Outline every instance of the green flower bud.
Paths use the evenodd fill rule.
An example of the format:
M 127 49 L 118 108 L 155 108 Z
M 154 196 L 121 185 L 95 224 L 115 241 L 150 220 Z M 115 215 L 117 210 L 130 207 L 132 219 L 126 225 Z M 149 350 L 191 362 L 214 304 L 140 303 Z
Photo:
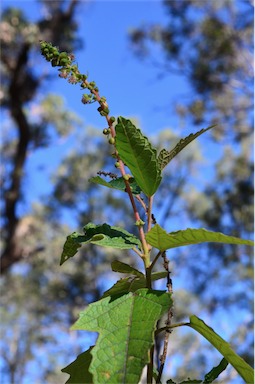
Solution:
M 115 117 L 111 116 L 110 119 L 109 119 L 111 124 L 115 122 Z
M 102 106 L 97 109 L 101 116 L 107 116 L 109 112 L 109 109 L 106 107 L 103 108 Z
M 103 130 L 103 134 L 106 135 L 110 134 L 110 129 L 109 128 L 106 128 Z
M 129 181 L 129 180 L 131 177 L 131 175 L 127 174 L 126 173 L 123 177 L 124 180 Z
M 61 52 L 59 55 L 59 59 L 68 58 L 68 56 L 67 52 Z
M 111 145 L 115 144 L 115 139 L 112 137 L 111 137 L 108 142 L 110 143 L 108 144 L 113 144 Z
M 66 66 L 70 63 L 68 58 L 63 58 L 59 60 L 59 65 L 62 66 Z
M 54 46 L 51 52 L 55 57 L 58 57 L 59 56 L 59 52 L 57 48 L 55 47 Z
M 43 48 L 47 47 L 47 42 L 41 40 L 40 43 L 41 49 L 45 49 Z
M 48 55 L 49 49 L 46 47 L 48 46 L 44 47 L 41 48 L 42 54 L 46 55 L 47 53 Z
M 118 162 L 116 162 L 115 165 L 116 168 L 119 168 L 120 167 L 120 163 Z
M 137 220 L 135 223 L 136 226 L 140 227 L 144 225 L 146 223 L 140 219 L 141 220 Z
M 96 85 L 97 84 L 93 81 L 92 80 L 89 84 L 89 88 L 90 90 L 94 90 L 94 89 Z

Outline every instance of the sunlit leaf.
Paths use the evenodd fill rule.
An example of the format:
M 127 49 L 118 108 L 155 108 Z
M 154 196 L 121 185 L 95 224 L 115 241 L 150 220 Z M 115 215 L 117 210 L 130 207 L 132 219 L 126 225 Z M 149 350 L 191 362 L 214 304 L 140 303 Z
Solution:
M 120 296 L 115 296 L 107 297 L 89 305 L 85 311 L 81 312 L 78 320 L 71 328 L 75 330 L 87 330 L 98 332 L 99 336 L 95 346 L 91 352 L 93 356 L 90 366 L 90 371 L 93 375 L 93 383 L 138 383 L 143 369 L 149 360 L 149 350 L 154 342 L 154 333 L 157 322 L 172 304 L 171 295 L 165 292 L 142 289 L 135 292 Z
M 166 149 L 162 149 L 159 154 L 158 159 L 158 163 L 161 170 L 179 153 L 190 143 L 199 136 L 210 129 L 216 126 L 214 125 L 213 125 L 209 127 L 201 130 L 194 134 L 191 134 L 183 139 L 180 140 L 172 150 L 168 151 Z
M 236 237 L 230 236 L 225 235 L 219 232 L 213 232 L 202 228 L 200 229 L 193 229 L 189 228 L 185 230 L 182 230 L 168 233 L 162 228 L 157 224 L 146 234 L 146 239 L 149 244 L 157 248 L 162 251 L 173 248 L 183 246 L 201 243 L 206 242 L 215 242 L 233 244 L 248 245 L 253 246 L 253 241 L 241 239 Z
M 60 266 L 71 257 L 72 257 L 76 254 L 79 247 L 83 244 L 91 243 L 97 245 L 105 247 L 109 247 L 121 249 L 131 249 L 135 247 L 141 247 L 140 240 L 135 236 L 124 229 L 106 224 L 100 225 L 96 225 L 92 223 L 88 223 L 84 228 L 84 235 L 75 232 L 67 237 L 63 250 L 61 257 Z
M 225 358 L 236 370 L 246 383 L 254 383 L 254 370 L 239 356 L 233 351 L 229 344 L 216 333 L 212 328 L 205 324 L 206 323 L 194 315 L 190 317 L 190 321 L 187 325 L 191 327 L 201 334 L 205 338 L 222 354 Z
M 161 181 L 161 171 L 157 159 L 157 153 L 155 148 L 153 148 L 147 137 L 144 136 L 141 132 L 131 121 L 119 116 L 118 123 L 115 128 L 116 130 L 116 148 L 118 151 L 120 157 L 129 168 L 137 183 L 146 196 L 152 196 L 156 191 Z

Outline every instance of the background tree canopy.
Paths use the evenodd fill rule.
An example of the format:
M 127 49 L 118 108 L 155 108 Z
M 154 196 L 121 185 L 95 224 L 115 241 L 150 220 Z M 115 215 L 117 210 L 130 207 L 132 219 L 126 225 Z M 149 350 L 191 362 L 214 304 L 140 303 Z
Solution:
M 115 171 L 100 129 L 86 126 L 80 116 L 70 109 L 62 96 L 54 91 L 58 80 L 40 58 L 38 40 L 47 40 L 69 52 L 79 52 L 83 46 L 79 31 L 78 11 L 86 16 L 87 9 L 84 2 L 70 1 L 40 1 L 38 5 L 43 11 L 42 16 L 30 19 L 22 8 L 4 7 L 0 24 L 2 49 L 1 60 L 2 83 L 1 100 L 3 113 L 1 202 L 2 216 L 2 328 L 2 354 L 1 365 L 4 383 L 23 383 L 32 375 L 35 382 L 64 383 L 67 379 L 59 372 L 87 344 L 86 335 L 67 331 L 79 312 L 90 302 L 100 297 L 110 278 L 110 262 L 116 258 L 117 251 L 102 251 L 88 246 L 74 259 L 59 268 L 59 259 L 64 241 L 72 226 L 78 230 L 89 222 L 123 225 L 128 231 L 133 232 L 133 223 L 126 204 L 118 193 L 100 187 L 87 181 L 100 170 Z M 150 78 L 164 83 L 165 94 L 155 98 L 155 106 L 179 118 L 179 126 L 153 134 L 153 139 L 159 148 L 171 148 L 183 134 L 186 125 L 194 132 L 200 128 L 216 123 L 218 126 L 173 161 L 158 195 L 154 214 L 158 222 L 172 230 L 181 229 L 184 223 L 251 239 L 253 232 L 253 161 L 251 144 L 253 131 L 252 78 L 252 58 L 253 32 L 252 5 L 250 1 L 171 1 L 163 2 L 166 18 L 162 24 L 135 25 L 129 20 L 132 31 L 126 35 L 133 52 L 143 60 L 139 65 L 151 66 Z M 252 347 L 253 257 L 248 247 L 209 245 L 193 249 L 193 254 L 185 250 L 169 252 L 175 292 L 175 320 L 182 320 L 192 312 L 212 319 L 214 327 L 218 325 L 227 335 L 234 348 L 252 365 Z M 171 334 L 169 357 L 169 370 L 173 367 L 176 380 L 182 379 L 207 369 L 207 359 L 215 356 L 209 348 L 198 351 L 197 339 L 193 334 Z M 47 148 L 56 145 L 51 168 L 47 193 L 41 193 L 39 202 L 27 201 L 29 193 L 29 180 L 34 177 L 29 164 L 35 153 L 45 156 Z M 180 76 L 181 92 L 176 91 L 175 103 L 167 106 L 169 82 L 172 74 Z M 57 147 L 61 139 L 70 142 L 73 149 L 59 156 Z M 226 383 L 234 379 L 234 371 L 227 370 Z M 44 179 L 45 168 L 36 168 L 36 172 Z M 100 11 L 107 20 L 107 9 L 102 6 Z M 127 251 L 122 262 L 131 258 Z M 234 326 L 223 328 L 234 319 Z M 106 65 L 109 58 L 101 56 Z M 123 114 L 120 104 L 118 111 Z

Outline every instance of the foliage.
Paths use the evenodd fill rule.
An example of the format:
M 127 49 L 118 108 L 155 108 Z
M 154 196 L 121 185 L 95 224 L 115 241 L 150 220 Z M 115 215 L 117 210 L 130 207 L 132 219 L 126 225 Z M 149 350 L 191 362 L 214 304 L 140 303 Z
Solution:
M 98 111 L 106 120 L 109 127 L 102 132 L 108 137 L 108 144 L 114 148 L 113 157 L 117 160 L 115 166 L 120 172 L 125 184 L 125 189 L 131 204 L 139 238 L 122 229 L 105 224 L 97 225 L 90 223 L 84 227 L 84 235 L 74 233 L 67 238 L 61 258 L 61 264 L 74 255 L 82 243 L 90 243 L 105 247 L 110 247 L 122 249 L 131 248 L 143 260 L 146 288 L 140 288 L 129 285 L 115 284 L 100 300 L 91 304 L 85 311 L 81 312 L 79 320 L 73 325 L 72 329 L 87 330 L 98 332 L 99 336 L 94 347 L 85 353 L 83 363 L 88 369 L 84 372 L 83 383 L 91 373 L 95 382 L 137 382 L 141 376 L 144 367 L 147 366 L 147 382 L 152 383 L 154 378 L 160 383 L 164 367 L 169 334 L 170 329 L 187 325 L 203 335 L 211 344 L 217 348 L 228 362 L 235 368 L 244 380 L 251 380 L 254 371 L 210 328 L 194 315 L 190 317 L 190 323 L 182 323 L 172 324 L 172 284 L 165 254 L 166 249 L 203 242 L 217 242 L 252 245 L 251 241 L 201 229 L 187 229 L 168 234 L 158 225 L 152 226 L 154 222 L 152 211 L 154 195 L 161 183 L 162 158 L 157 156 L 157 151 L 139 129 L 127 119 L 119 117 L 115 126 L 115 118 L 110 113 L 106 98 L 100 96 L 96 82 L 89 82 L 86 75 L 80 73 L 78 65 L 74 63 L 74 56 L 65 52 L 60 52 L 56 46 L 41 40 L 41 53 L 53 67 L 59 67 L 60 76 L 75 84 L 79 83 L 82 89 L 87 89 L 87 93 L 83 94 L 82 101 L 85 104 L 97 101 L 99 105 Z M 164 292 L 152 289 L 152 271 L 161 255 L 164 260 L 168 292 Z M 155 333 L 165 332 L 164 352 L 156 374 L 154 365 L 154 353 Z M 114 266 L 115 270 L 125 271 L 141 278 L 141 272 L 116 262 Z M 77 377 L 81 364 L 80 357 L 71 365 L 63 370 Z M 144 194 L 144 198 L 134 195 L 129 182 L 133 178 Z M 211 382 L 227 365 L 222 364 L 220 369 L 212 370 L 205 379 Z M 166 325 L 163 329 L 156 329 L 157 324 L 165 312 L 168 313 Z M 170 149 L 170 161 L 183 149 L 184 145 L 178 150 Z M 134 196 L 144 209 L 143 218 L 138 211 Z M 205 129 L 194 135 L 195 138 L 209 129 Z M 153 256 L 153 246 L 158 249 L 157 255 Z M 192 140 L 184 139 L 185 147 Z M 126 173 L 125 165 L 132 174 Z
M 254 5 L 252 1 L 227 1 L 193 0 L 185 1 L 165 0 L 162 7 L 165 12 L 165 20 L 159 23 L 153 22 L 134 26 L 129 35 L 134 57 L 153 69 L 157 82 L 163 82 L 166 89 L 171 89 L 173 80 L 180 79 L 180 83 L 186 85 L 186 91 L 176 89 L 171 99 L 171 90 L 165 104 L 165 109 L 169 115 L 179 116 L 179 127 L 185 128 L 195 124 L 200 128 L 210 124 L 217 124 L 206 136 L 206 141 L 202 142 L 202 149 L 206 155 L 208 148 L 212 146 L 214 155 L 210 159 L 214 164 L 214 169 L 210 176 L 202 175 L 195 180 L 191 186 L 187 185 L 177 190 L 182 193 L 187 216 L 176 213 L 176 222 L 190 218 L 200 226 L 212 231 L 227 233 L 232 236 L 253 238 L 254 228 L 254 161 L 253 148 L 254 116 L 253 93 L 253 65 Z M 250 315 L 253 310 L 253 283 L 254 265 L 253 250 L 247 247 L 243 252 L 238 252 L 240 248 L 229 245 L 221 247 L 216 243 L 205 243 L 200 249 L 199 263 L 197 261 L 198 247 L 193 246 L 194 252 L 188 254 L 185 249 L 172 256 L 179 273 L 187 288 L 200 298 L 208 316 L 218 316 L 218 310 L 222 309 L 227 316 L 238 307 L 238 311 L 244 311 Z M 242 356 L 254 365 L 253 338 L 251 335 L 246 348 L 239 346 Z M 162 215 L 165 221 L 170 221 L 175 211 L 169 197 L 168 209 L 164 209 Z M 252 317 L 248 315 L 245 328 L 253 332 Z M 180 370 L 180 376 L 187 366 L 187 360 Z M 167 199 L 167 181 L 164 195 Z M 156 202 L 155 212 L 161 204 Z M 165 182 L 163 179 L 161 186 L 162 191 Z M 240 333 L 244 325 L 241 320 Z M 214 284 L 210 284 L 213 275 Z

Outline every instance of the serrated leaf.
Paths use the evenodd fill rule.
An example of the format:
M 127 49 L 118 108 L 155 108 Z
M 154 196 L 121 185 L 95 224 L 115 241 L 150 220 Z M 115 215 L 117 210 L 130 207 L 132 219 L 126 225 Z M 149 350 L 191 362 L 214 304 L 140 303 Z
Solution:
M 109 290 L 105 291 L 102 297 L 102 298 L 118 294 L 124 294 L 130 292 L 134 292 L 142 288 L 146 288 L 146 279 L 144 275 L 143 275 L 139 277 L 128 277 L 118 280 Z M 168 272 L 164 271 L 162 272 L 158 272 L 152 273 L 151 278 L 152 282 L 166 277 Z
M 63 250 L 61 257 L 60 265 L 61 265 L 76 254 L 79 247 L 83 244 L 90 243 L 105 247 L 109 247 L 121 249 L 131 249 L 135 247 L 141 247 L 140 241 L 137 237 L 125 230 L 119 227 L 111 226 L 107 224 L 100 225 L 96 225 L 92 223 L 88 223 L 83 229 L 85 234 L 83 235 L 75 232 L 67 237 Z
M 99 176 L 97 176 L 89 179 L 89 181 L 94 183 L 102 185 L 112 189 L 120 190 L 125 191 L 126 187 L 124 180 L 122 177 L 112 180 L 108 182 Z M 130 187 L 133 194 L 139 194 L 141 193 L 141 189 L 136 182 L 134 178 L 130 178 L 129 181 Z
M 209 372 L 205 375 L 204 379 L 203 384 L 208 384 L 212 383 L 215 379 L 217 379 L 220 374 L 226 369 L 228 365 L 228 362 L 224 357 L 219 364 L 219 365 L 215 367 Z
M 187 325 L 191 327 L 201 334 L 205 338 L 222 354 L 225 358 L 236 370 L 246 383 L 254 383 L 254 370 L 239 356 L 233 351 L 229 344 L 223 339 L 210 327 L 202 320 L 194 315 L 190 317 L 190 321 Z
M 61 370 L 64 373 L 66 373 L 70 375 L 69 379 L 67 380 L 65 384 L 81 384 L 92 383 L 93 381 L 93 377 L 91 373 L 89 371 L 89 367 L 91 363 L 92 359 L 91 350 L 92 352 L 93 346 L 86 351 L 77 356 L 77 358 L 70 364 Z
M 144 277 L 144 274 L 136 269 L 127 264 L 117 260 L 114 260 L 111 264 L 112 270 L 115 272 L 131 274 L 140 277 Z
M 253 246 L 254 245 L 253 241 L 241 239 L 236 237 L 230 236 L 225 235 L 219 232 L 213 232 L 202 228 L 198 229 L 194 229 L 190 228 L 183 230 L 168 233 L 162 228 L 157 224 L 146 234 L 146 239 L 149 244 L 157 248 L 162 251 L 173 248 L 183 246 L 202 243 L 205 242 L 214 242 L 245 245 Z
M 81 235 L 75 232 L 67 236 L 66 241 L 63 247 L 60 264 L 61 265 L 71 257 L 73 257 L 77 252 L 81 245 L 78 239 L 82 236 Z
M 191 134 L 183 139 L 180 140 L 172 150 L 168 151 L 166 149 L 162 149 L 159 154 L 158 159 L 158 163 L 161 170 L 164 169 L 167 164 L 179 153 L 189 144 L 195 139 L 202 134 L 212 128 L 216 126 L 214 125 L 213 125 L 209 127 L 201 130 L 194 134 Z
M 154 333 L 157 322 L 173 303 L 169 294 L 162 291 L 156 291 L 145 289 L 141 289 L 134 293 L 130 293 L 122 296 L 108 297 L 89 305 L 85 311 L 81 312 L 79 320 L 73 325 L 72 329 L 77 330 L 87 330 L 98 332 L 99 336 L 95 346 L 92 351 L 93 358 L 90 367 L 90 371 L 93 375 L 93 379 L 95 383 L 123 383 L 138 383 L 143 369 L 149 360 L 149 350 L 154 342 Z
M 119 280 L 109 289 L 105 291 L 102 297 L 103 298 L 110 296 L 126 294 L 130 292 L 134 292 L 142 288 L 146 288 L 146 280 L 145 278 L 131 277 L 127 277 Z
M 116 148 L 122 161 L 127 165 L 139 186 L 146 196 L 153 196 L 161 182 L 161 170 L 158 165 L 157 156 L 157 152 L 155 148 L 153 148 L 147 137 L 144 136 L 141 132 L 131 121 L 119 116 L 118 122 L 115 128 L 116 132 Z

